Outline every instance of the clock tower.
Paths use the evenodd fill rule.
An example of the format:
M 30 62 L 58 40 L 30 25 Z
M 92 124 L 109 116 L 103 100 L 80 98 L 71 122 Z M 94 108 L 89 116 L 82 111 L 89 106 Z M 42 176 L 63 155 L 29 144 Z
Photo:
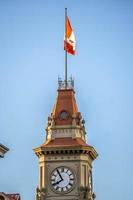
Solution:
M 95 195 L 93 191 L 92 170 L 92 162 L 97 156 L 97 152 L 93 147 L 86 143 L 86 139 L 85 122 L 82 118 L 81 114 L 78 110 L 75 98 L 74 85 L 73 79 L 67 82 L 67 87 L 63 81 L 59 80 L 58 85 L 58 91 L 54 107 L 52 112 L 48 118 L 48 121 L 46 131 L 46 138 L 44 143 L 39 147 L 34 149 L 35 154 L 38 156 L 39 162 L 39 182 L 38 186 L 36 190 L 36 200 L 91 200 L 95 199 Z

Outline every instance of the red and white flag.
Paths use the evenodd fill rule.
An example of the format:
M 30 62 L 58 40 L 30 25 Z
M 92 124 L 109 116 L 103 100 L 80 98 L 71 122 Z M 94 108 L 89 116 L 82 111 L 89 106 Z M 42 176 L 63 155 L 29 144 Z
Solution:
M 75 55 L 75 42 L 76 44 L 75 38 L 72 27 L 71 26 L 70 22 L 67 16 L 66 18 L 66 31 L 64 41 L 64 50 L 73 55 Z

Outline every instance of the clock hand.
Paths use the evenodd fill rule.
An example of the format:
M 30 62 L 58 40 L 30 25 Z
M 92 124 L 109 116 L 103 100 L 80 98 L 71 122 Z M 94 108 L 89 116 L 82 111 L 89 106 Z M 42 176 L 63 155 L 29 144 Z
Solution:
M 62 178 L 61 180 L 56 182 L 52 184 L 54 186 L 58 184 L 62 181 L 64 180 Z
M 59 176 L 61 179 L 62 181 L 63 179 L 58 169 L 57 168 L 57 172 Z

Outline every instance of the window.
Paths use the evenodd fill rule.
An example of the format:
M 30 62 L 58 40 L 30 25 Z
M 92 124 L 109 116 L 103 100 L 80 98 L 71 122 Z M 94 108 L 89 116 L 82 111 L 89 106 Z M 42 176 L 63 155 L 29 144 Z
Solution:
M 41 165 L 40 170 L 40 186 L 42 189 L 43 182 L 42 184 L 43 176 L 42 178 L 43 174 L 43 167 Z
M 82 170 L 83 182 L 83 186 L 86 186 L 86 165 L 82 165 Z
M 1 194 L 0 196 L 0 200 L 5 200 L 5 199 Z

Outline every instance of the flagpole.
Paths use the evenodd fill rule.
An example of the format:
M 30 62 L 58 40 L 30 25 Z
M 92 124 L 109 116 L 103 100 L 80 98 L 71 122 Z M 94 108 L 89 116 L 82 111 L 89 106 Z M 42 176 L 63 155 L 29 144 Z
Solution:
M 67 89 L 67 50 L 65 50 L 65 89 Z M 65 8 L 65 45 L 67 45 L 67 8 Z M 67 48 L 66 47 L 66 49 L 67 49 Z

